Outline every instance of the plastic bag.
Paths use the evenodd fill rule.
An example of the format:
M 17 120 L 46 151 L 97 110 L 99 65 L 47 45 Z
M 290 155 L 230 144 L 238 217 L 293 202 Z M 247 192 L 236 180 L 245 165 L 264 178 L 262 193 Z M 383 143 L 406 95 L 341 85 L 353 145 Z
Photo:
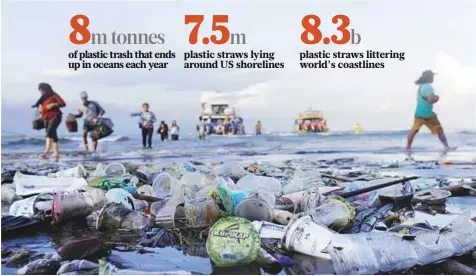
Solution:
M 247 173 L 240 165 L 233 163 L 227 163 L 225 164 L 217 165 L 213 170 L 213 174 L 217 176 L 226 176 L 230 177 L 234 179 L 239 179 L 247 175 Z
M 455 250 L 453 246 L 449 241 L 447 237 L 441 235 L 436 231 L 432 232 L 422 233 L 416 236 L 414 241 L 410 241 L 417 255 L 419 265 L 425 265 L 446 259 L 450 257 L 454 254 Z
M 264 188 L 262 189 L 272 192 L 276 196 L 280 196 L 282 193 L 282 186 L 279 180 L 275 179 L 277 178 L 270 177 L 251 175 L 246 175 L 239 180 L 236 184 L 236 188 L 240 190 L 251 189 Z
M 453 255 L 459 256 L 464 254 L 470 251 L 476 247 L 476 223 L 471 220 L 471 210 L 467 210 L 465 213 L 457 217 L 457 218 L 441 231 L 441 236 L 449 240 L 449 241 L 453 246 L 455 251 Z
M 375 256 L 371 247 L 367 246 L 367 240 L 365 235 L 357 234 L 350 234 L 348 235 L 337 235 L 332 239 L 328 250 L 331 256 L 335 271 L 337 275 L 362 274 L 375 274 L 380 270 Z

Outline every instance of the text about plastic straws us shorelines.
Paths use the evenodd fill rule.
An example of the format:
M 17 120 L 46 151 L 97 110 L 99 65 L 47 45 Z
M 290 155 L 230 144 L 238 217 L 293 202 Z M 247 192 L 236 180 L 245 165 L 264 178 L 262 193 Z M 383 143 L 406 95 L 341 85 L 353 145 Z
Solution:
M 124 68 L 133 69 L 145 69 L 149 70 L 158 69 L 164 69 L 168 67 L 170 59 L 176 58 L 176 53 L 170 50 L 157 52 L 153 51 L 140 51 L 142 50 L 132 51 L 129 50 L 120 52 L 98 50 L 100 51 L 81 51 L 77 50 L 69 53 L 68 56 L 72 61 L 68 63 L 68 67 L 75 70 L 82 69 L 120 69 Z

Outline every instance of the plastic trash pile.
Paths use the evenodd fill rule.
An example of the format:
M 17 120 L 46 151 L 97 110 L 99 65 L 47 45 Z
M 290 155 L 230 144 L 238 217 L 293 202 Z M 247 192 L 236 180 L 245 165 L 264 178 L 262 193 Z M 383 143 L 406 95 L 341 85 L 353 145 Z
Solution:
M 279 163 L 254 162 L 245 164 L 238 163 L 206 164 L 195 162 L 174 163 L 164 166 L 151 164 L 139 165 L 114 163 L 108 164 L 78 165 L 67 168 L 43 168 L 33 172 L 24 168 L 2 168 L 2 202 L 9 205 L 8 215 L 2 215 L 2 239 L 44 232 L 54 234 L 55 253 L 35 253 L 23 248 L 7 249 L 1 252 L 7 266 L 18 267 L 17 274 L 200 274 L 192 271 L 158 271 L 150 272 L 122 269 L 107 260 L 111 250 L 127 250 L 142 253 L 154 247 L 179 246 L 183 248 L 202 248 L 200 254 L 209 257 L 213 268 L 223 274 L 237 267 L 248 269 L 260 268 L 270 274 L 276 274 L 284 269 L 287 274 L 350 274 L 411 273 L 420 269 L 464 272 L 475 272 L 476 226 L 476 179 L 439 179 L 389 176 L 378 172 L 383 166 L 357 166 L 353 159 L 333 160 L 291 160 Z M 74 237 L 62 233 L 65 229 L 74 232 Z M 85 225 L 80 232 L 78 225 Z M 470 204 L 459 204 L 459 200 Z

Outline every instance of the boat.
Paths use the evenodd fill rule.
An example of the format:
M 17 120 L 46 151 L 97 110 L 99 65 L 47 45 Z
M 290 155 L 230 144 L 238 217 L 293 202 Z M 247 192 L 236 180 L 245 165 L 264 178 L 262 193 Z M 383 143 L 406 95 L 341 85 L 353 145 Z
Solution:
M 201 102 L 201 109 L 200 116 L 199 120 L 204 120 L 205 124 L 205 128 L 207 135 L 244 135 L 245 131 L 243 122 L 243 118 L 237 115 L 234 107 L 229 104 L 226 100 L 217 98 L 219 99 L 213 99 L 206 101 Z
M 304 112 L 299 114 L 295 120 L 294 125 L 295 128 L 298 133 L 324 133 L 329 131 L 327 124 L 327 119 L 322 112 L 317 110 L 313 110 L 311 106 Z

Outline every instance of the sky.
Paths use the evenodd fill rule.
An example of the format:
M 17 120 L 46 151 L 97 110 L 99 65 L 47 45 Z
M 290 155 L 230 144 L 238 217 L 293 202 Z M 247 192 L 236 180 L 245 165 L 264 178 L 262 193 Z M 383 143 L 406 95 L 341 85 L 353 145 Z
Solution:
M 292 131 L 296 115 L 310 106 L 325 113 L 331 130 L 350 130 L 357 122 L 366 130 L 402 130 L 411 127 L 415 107 L 417 86 L 413 83 L 425 69 L 432 69 L 438 73 L 433 86 L 441 101 L 434 106 L 445 129 L 476 129 L 476 1 L 352 1 L 105 1 L 101 3 L 93 1 L 2 1 L 1 21 L 2 49 L 1 72 L 2 124 L 9 127 L 8 131 L 23 131 L 29 128 L 33 111 L 27 108 L 39 97 L 37 86 L 39 82 L 48 82 L 68 103 L 65 113 L 76 111 L 80 91 L 87 90 L 91 99 L 101 102 L 108 114 L 123 131 L 138 131 L 135 119 L 127 117 L 129 113 L 138 110 L 143 102 L 148 102 L 160 120 L 178 120 L 181 125 L 192 130 L 200 111 L 200 99 L 216 90 L 228 97 L 244 120 L 248 129 L 259 119 L 267 131 Z M 119 51 L 131 50 L 158 51 L 175 51 L 177 55 L 170 68 L 152 70 L 136 69 L 109 70 L 101 69 L 81 69 L 75 72 L 67 68 L 69 52 L 101 49 Z M 207 49 L 217 51 L 242 52 L 252 50 L 274 51 L 276 59 L 285 63 L 285 69 L 252 70 L 246 69 L 183 69 L 183 53 L 191 50 L 200 51 Z M 405 52 L 405 61 L 385 60 L 385 69 L 299 69 L 299 53 L 306 50 L 355 52 L 367 50 Z M 71 17 L 81 13 L 90 17 L 90 31 L 103 33 L 120 32 L 165 33 L 165 45 L 72 45 L 69 40 Z M 363 41 L 358 45 L 305 45 L 300 41 L 302 17 L 311 13 L 318 15 L 322 20 L 321 30 L 325 34 L 336 33 L 331 17 L 340 13 L 349 16 L 351 28 L 361 35 Z M 230 32 L 246 33 L 248 45 L 200 46 L 188 45 L 188 37 L 191 27 L 184 24 L 184 14 L 205 14 L 206 18 L 200 30 L 200 36 L 209 35 L 212 14 L 228 14 Z M 4 112 L 15 112 L 20 115 L 10 116 Z

